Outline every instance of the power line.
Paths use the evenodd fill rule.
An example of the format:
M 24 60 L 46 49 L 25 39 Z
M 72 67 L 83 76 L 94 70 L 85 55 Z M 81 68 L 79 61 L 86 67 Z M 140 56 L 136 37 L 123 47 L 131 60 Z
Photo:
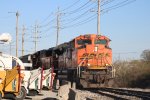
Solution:
M 88 10 L 86 11 L 82 14 L 76 17 L 77 17 L 72 19 L 73 20 L 67 23 L 64 24 L 68 24 L 74 22 L 74 21 L 78 20 L 89 12 L 91 9 Z M 81 21 L 81 22 L 69 26 L 65 26 L 65 28 L 72 27 L 77 25 L 78 26 L 78 25 L 81 25 L 88 22 L 88 21 L 91 21 L 91 19 L 90 19 L 91 17 L 88 18 L 86 20 Z M 81 8 L 84 8 L 88 4 L 91 2 L 90 0 L 87 2 L 85 4 L 76 9 L 77 9 L 70 12 L 70 14 L 77 12 L 81 10 Z M 98 0 L 99 3 L 101 2 Z M 99 7 L 100 7 L 100 4 L 99 4 Z M 95 18 L 92 18 L 92 20 Z M 93 2 L 92 4 L 94 4 Z M 101 12 L 99 11 L 99 12 Z M 68 21 L 68 19 L 67 20 Z M 99 13 L 100 14 L 100 13 Z M 93 16 L 92 16 L 93 17 Z M 90 20 L 89 20 L 90 19 Z M 87 20 L 88 20 L 88 21 Z
M 101 7 L 103 7 L 103 6 L 111 3 L 115 1 L 116 0 L 108 0 L 106 1 L 101 3 Z
M 80 0 L 79 0 L 75 2 L 74 3 L 67 7 L 60 11 L 64 11 L 67 10 L 71 8 L 77 4 L 78 4 Z
M 77 4 L 78 4 L 80 0 L 79 0 L 75 2 L 74 3 L 67 7 L 60 11 L 64 11 L 71 8 Z M 49 26 L 49 25 L 57 19 L 54 18 L 47 23 L 43 25 L 39 26 L 41 28 Z M 42 20 L 40 24 L 44 23 L 47 19 L 48 20 L 49 17 L 53 15 L 53 13 L 50 13 L 43 21 Z
M 64 15 L 71 14 L 72 14 L 80 11 L 84 9 L 81 8 L 85 7 L 89 2 L 90 4 L 90 0 L 78 8 L 72 11 L 64 13 L 66 14 Z M 48 26 L 57 19 L 53 18 L 54 19 L 50 20 L 47 24 L 39 26 L 41 27 L 39 28 L 42 28 Z M 67 8 L 72 7 L 73 4 L 77 4 L 80 0 L 78 0 L 78 1 L 74 3 L 70 6 L 63 10 L 60 11 L 65 11 Z M 87 5 L 87 7 L 88 7 L 88 6 Z
M 49 20 L 47 19 L 53 15 L 53 13 L 50 13 L 43 21 L 42 20 L 40 24 L 44 23 L 46 20 Z
M 63 11 L 64 11 L 71 8 L 77 4 L 77 2 L 78 4 L 80 0 L 79 0 L 75 2 L 69 6 L 62 10 Z M 41 22 L 40 24 L 44 23 L 46 20 L 49 20 L 47 19 L 53 15 L 53 12 L 51 13 L 42 21 Z M 56 19 L 52 19 L 52 20 L 47 23 L 47 24 L 40 26 L 40 28 L 48 26 L 49 24 L 55 20 Z
M 91 11 L 90 10 L 89 8 L 88 10 L 83 13 L 80 15 L 74 18 L 70 19 L 66 19 L 66 21 L 70 20 L 72 20 L 66 23 L 63 24 L 68 24 L 80 19 L 82 17 Z
M 115 9 L 119 7 L 124 6 L 119 4 L 122 4 L 128 1 L 132 2 L 129 0 L 123 0 L 125 1 L 116 4 L 116 5 L 103 9 L 102 8 L 103 13 L 106 12 L 111 11 L 109 10 Z M 89 1 L 83 4 L 83 5 L 76 9 L 69 12 L 66 12 L 65 15 L 70 14 L 72 14 L 80 11 L 83 10 L 84 6 L 86 8 L 90 6 L 86 6 L 90 3 L 90 0 Z M 101 0 L 101 6 L 103 6 L 113 2 L 114 1 L 116 0 L 110 0 L 104 1 L 106 0 Z M 66 21 L 71 20 L 73 21 L 67 23 L 70 23 L 76 21 L 74 20 L 79 20 L 81 15 L 82 16 L 86 13 L 82 14 L 78 16 L 79 18 L 76 17 L 76 18 L 69 19 L 65 20 L 62 21 Z M 48 26 L 57 19 L 54 19 L 56 18 L 53 19 L 46 24 L 39 27 L 42 28 L 47 27 Z M 71 9 L 73 5 L 78 4 L 80 0 L 79 0 L 75 2 L 71 5 L 60 11 L 64 11 L 71 7 Z M 54 26 L 49 27 L 51 28 L 46 29 L 46 32 L 50 30 L 52 28 L 54 28 Z M 123 4 L 126 5 L 129 3 L 129 2 L 127 4 Z M 131 0 L 134 1 L 136 0 Z M 51 16 L 50 14 L 49 16 Z
M 67 23 L 71 23 L 73 21 L 79 20 L 80 18 L 85 16 L 86 15 L 91 11 L 93 7 L 87 10 L 81 14 L 73 18 L 61 20 L 64 21 L 71 21 Z M 94 7 L 95 7 L 95 6 L 94 5 Z M 66 13 L 65 14 L 66 16 Z
M 87 2 L 78 8 L 69 12 L 66 12 L 66 14 L 71 14 L 76 13 L 80 11 L 81 11 L 81 9 L 87 5 L 92 1 L 88 0 L 88 2 Z
M 95 3 L 93 3 L 90 5 L 88 6 L 88 4 L 90 4 L 90 0 L 89 1 L 83 4 L 83 5 L 76 9 L 66 13 L 65 14 L 66 16 L 69 12 L 69 14 L 74 14 L 72 13 L 78 12 L 85 9 L 86 8 L 90 6 L 93 4 Z M 72 20 L 66 24 L 74 22 L 75 20 L 79 20 L 83 15 L 87 15 L 85 14 L 89 12 L 87 11 L 82 14 L 76 17 L 71 19 L 64 20 L 62 21 L 67 21 Z M 50 25 L 51 23 L 52 25 L 52 21 L 53 22 L 57 19 L 54 18 L 46 24 L 45 25 L 41 25 L 40 28 L 44 28 Z M 54 28 L 54 26 L 52 26 L 50 27 L 43 32 L 46 32 L 48 31 L 52 28 Z M 79 0 L 74 3 L 72 4 L 75 4 L 79 3 L 80 0 Z M 65 9 L 64 9 L 60 11 L 65 11 Z M 71 7 L 71 6 L 70 5 L 70 7 Z M 67 8 L 68 8 L 68 7 L 67 6 Z M 89 8 L 89 10 L 90 10 L 90 9 Z M 60 21 L 59 20 L 59 22 L 60 22 Z
M 118 3 L 110 7 L 102 9 L 103 12 L 108 12 L 108 11 L 116 9 L 122 7 L 131 3 L 135 2 L 137 0 L 125 0 L 123 1 Z
M 84 19 L 84 20 L 74 24 L 62 27 L 65 28 L 76 27 L 82 25 L 91 21 L 95 19 L 96 18 L 96 14 L 95 14 L 91 16 L 86 19 Z
M 6 16 L 0 17 L 0 19 L 7 19 L 12 17 L 12 15 L 8 16 Z
M 52 29 L 56 28 L 56 26 L 52 26 L 50 27 L 45 30 L 41 31 L 41 33 L 45 33 L 51 30 Z
M 84 20 L 78 23 L 66 26 L 64 28 L 76 27 L 80 25 L 82 25 L 89 22 L 90 21 L 94 20 L 94 18 L 92 18 L 92 16 L 88 18 L 86 20 Z M 132 0 L 131 2 L 130 0 L 125 0 L 125 1 L 118 3 L 115 6 L 112 6 L 114 7 L 117 6 L 117 8 L 120 7 L 127 5 L 127 4 L 131 3 L 136 0 Z M 108 3 L 105 3 L 104 5 L 108 4 L 108 3 L 110 3 L 116 0 L 110 0 Z M 116 8 L 114 8 L 112 9 L 112 7 L 108 7 L 111 8 L 111 9 L 108 10 L 113 10 L 113 9 L 116 9 Z M 101 11 L 104 14 L 104 11 L 105 9 L 101 10 Z M 124 2 L 130 1 L 130 2 L 123 4 Z M 121 5 L 120 5 L 121 4 Z M 123 5 L 122 4 L 123 4 Z M 119 5 L 119 6 L 118 5 Z M 94 16 L 94 15 L 93 15 Z
M 75 21 L 79 20 L 82 18 L 86 15 L 86 18 L 89 15 L 88 13 L 90 13 L 93 7 L 96 7 L 97 5 L 96 6 L 95 5 L 94 6 L 92 6 L 94 3 L 91 4 L 90 6 L 88 6 L 86 8 L 88 7 L 89 9 L 84 12 L 81 14 L 73 18 L 67 19 L 61 21 L 67 21 L 66 23 L 63 24 L 66 25 L 75 22 Z M 84 4 L 84 6 L 87 5 L 89 3 L 89 1 Z M 76 9 L 80 9 L 81 7 L 83 7 L 83 5 Z M 90 6 L 92 6 L 91 8 L 89 8 Z M 65 13 L 65 16 L 67 13 Z M 81 11 L 81 10 L 78 10 Z M 84 9 L 84 8 L 83 8 Z M 85 19 L 85 18 L 84 19 Z
M 44 28 L 48 26 L 57 19 L 54 18 L 47 23 L 43 25 L 39 26 L 39 28 Z

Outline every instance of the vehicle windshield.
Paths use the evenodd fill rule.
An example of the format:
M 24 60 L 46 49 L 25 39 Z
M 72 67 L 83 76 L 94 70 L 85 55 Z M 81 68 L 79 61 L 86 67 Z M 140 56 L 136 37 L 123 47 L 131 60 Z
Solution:
M 107 41 L 103 39 L 104 40 L 95 40 L 95 44 L 107 44 Z
M 16 60 L 12 59 L 12 67 L 13 69 L 16 65 L 17 67 L 17 63 Z
M 88 44 L 92 44 L 92 41 L 89 39 L 79 39 L 78 41 L 77 39 L 77 44 L 80 45 Z
M 4 63 L 0 60 L 0 68 L 4 68 L 5 67 Z
M 25 66 L 25 70 L 29 70 L 28 71 L 32 70 L 32 67 L 28 66 Z

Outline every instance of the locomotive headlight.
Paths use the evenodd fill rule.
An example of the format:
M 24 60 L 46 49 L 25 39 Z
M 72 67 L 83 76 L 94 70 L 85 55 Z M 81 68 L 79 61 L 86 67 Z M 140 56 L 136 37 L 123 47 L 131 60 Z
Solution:
M 96 45 L 94 48 L 95 53 L 96 52 L 98 51 L 98 47 Z
M 89 62 L 87 65 L 90 66 Z

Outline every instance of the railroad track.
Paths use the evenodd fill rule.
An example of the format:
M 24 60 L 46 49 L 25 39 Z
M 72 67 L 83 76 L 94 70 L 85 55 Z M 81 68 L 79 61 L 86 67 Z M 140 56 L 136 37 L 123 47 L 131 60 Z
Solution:
M 95 93 L 97 93 L 104 96 L 112 98 L 119 100 L 132 100 L 130 99 L 134 100 L 132 99 L 136 100 L 134 99 L 138 100 L 136 99 L 141 100 L 150 100 L 150 91 L 147 92 L 147 91 L 138 90 L 134 89 L 136 90 L 131 89 L 117 88 L 104 88 L 94 89 L 90 88 L 92 89 L 85 89 L 88 91 Z

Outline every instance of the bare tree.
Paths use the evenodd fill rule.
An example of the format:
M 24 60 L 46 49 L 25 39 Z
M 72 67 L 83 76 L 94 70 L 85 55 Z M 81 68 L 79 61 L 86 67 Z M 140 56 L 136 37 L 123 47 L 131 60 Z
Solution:
M 142 60 L 149 61 L 150 61 L 150 50 L 146 49 L 148 50 L 144 50 L 141 55 L 141 57 L 144 59 Z

